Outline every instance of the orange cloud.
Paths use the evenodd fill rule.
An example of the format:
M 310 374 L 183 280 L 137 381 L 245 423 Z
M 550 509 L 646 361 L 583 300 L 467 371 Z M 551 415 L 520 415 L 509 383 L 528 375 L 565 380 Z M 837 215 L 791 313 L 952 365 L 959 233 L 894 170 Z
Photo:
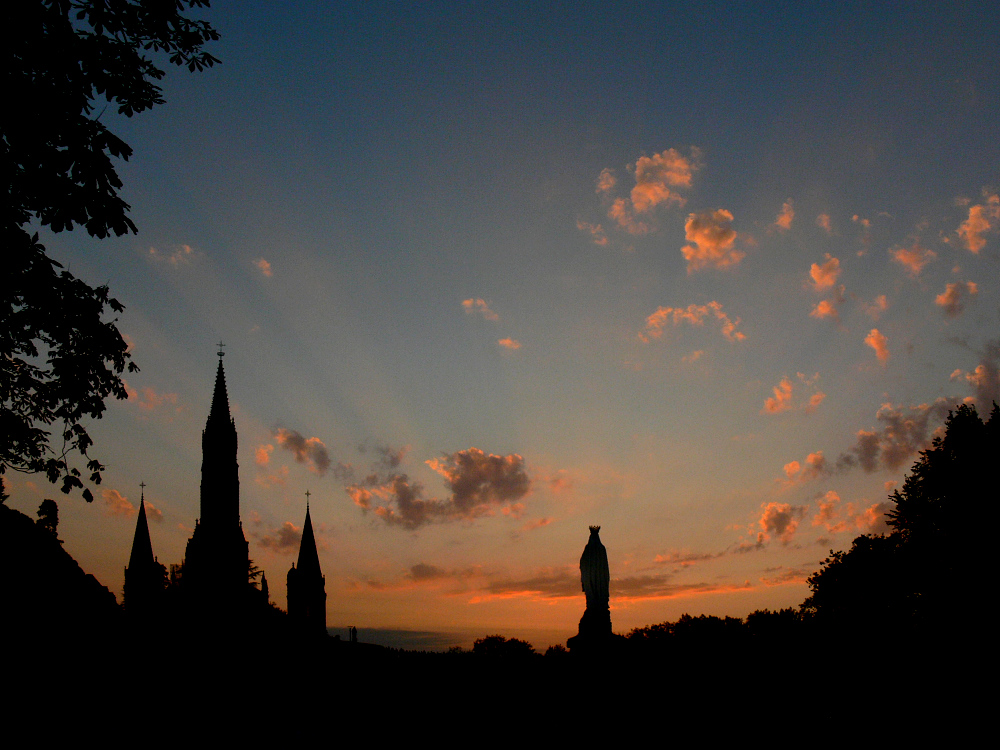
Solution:
M 746 339 L 745 334 L 736 330 L 741 321 L 738 317 L 734 322 L 723 310 L 720 302 L 712 301 L 705 305 L 692 304 L 685 308 L 660 307 L 647 318 L 645 333 L 639 333 L 639 339 L 645 342 L 660 338 L 666 325 L 671 322 L 675 327 L 683 322 L 699 326 L 703 325 L 703 321 L 706 316 L 712 315 L 721 323 L 723 336 L 732 343 Z
M 153 388 L 148 387 L 143 389 L 143 398 L 139 398 L 138 405 L 143 410 L 151 411 L 165 404 L 177 405 L 178 399 L 177 393 L 167 393 L 157 394 Z
M 661 203 L 675 203 L 683 207 L 687 200 L 669 187 L 691 187 L 692 173 L 701 166 L 696 161 L 701 152 L 694 147 L 691 160 L 684 157 L 674 149 L 669 149 L 649 157 L 643 156 L 638 159 L 635 166 L 636 185 L 631 192 L 631 199 L 635 211 L 641 213 L 649 210 Z
M 600 224 L 594 225 L 582 220 L 577 220 L 577 226 L 578 230 L 586 232 L 590 235 L 593 242 L 600 246 L 604 246 L 608 244 L 608 239 L 604 232 L 603 228 Z
M 265 277 L 272 277 L 272 269 L 271 265 L 268 261 L 263 258 L 260 258 L 254 261 L 254 265 L 258 268 Z
M 873 320 L 878 321 L 880 316 L 888 307 L 886 295 L 878 295 L 871 305 L 864 305 L 864 310 L 866 314 L 870 316 Z
M 978 295 L 978 286 L 973 282 L 947 283 L 944 292 L 935 297 L 935 304 L 942 308 L 945 315 L 949 317 L 957 317 L 964 309 L 966 298 Z
M 617 183 L 617 179 L 609 168 L 604 168 L 598 176 L 595 193 L 608 193 L 614 188 Z
M 902 265 L 912 277 L 917 277 L 925 266 L 932 261 L 936 257 L 936 253 L 929 249 L 921 247 L 915 240 L 911 248 L 896 248 L 889 251 L 893 259 Z
M 297 431 L 283 428 L 278 428 L 274 433 L 275 440 L 280 447 L 293 453 L 296 462 L 306 465 L 309 470 L 321 476 L 325 475 L 331 462 L 325 445 L 322 440 L 317 437 L 306 438 Z
M 982 236 L 995 226 L 991 223 L 991 219 L 995 221 L 1000 218 L 1000 195 L 989 195 L 985 204 L 970 205 L 968 218 L 959 226 L 957 233 L 969 251 L 977 254 L 986 244 L 986 239 Z
M 877 503 L 865 508 L 859 508 L 853 501 L 840 508 L 841 497 L 834 491 L 828 491 L 818 502 L 818 511 L 812 520 L 812 526 L 822 526 L 831 533 L 839 533 L 845 531 L 868 533 L 887 531 L 886 513 L 891 508 L 888 502 Z
M 762 506 L 763 512 L 758 522 L 767 538 L 777 537 L 783 545 L 787 545 L 796 532 L 798 525 L 806 510 L 806 506 L 793 506 L 786 503 L 770 502 Z
M 136 507 L 123 495 L 116 490 L 108 488 L 101 491 L 101 495 L 105 502 L 105 510 L 109 515 L 118 516 L 130 516 L 136 512 Z
M 255 462 L 260 466 L 267 466 L 270 461 L 270 456 L 274 449 L 274 445 L 266 444 L 257 447 L 255 451 Z
M 816 223 L 817 225 L 829 234 L 832 234 L 831 217 L 827 214 L 820 214 L 817 216 Z
M 794 218 L 795 214 L 791 199 L 789 199 L 783 203 L 782 208 L 775 221 L 774 224 L 778 229 L 784 231 L 790 228 Z
M 630 211 L 624 198 L 616 198 L 612 204 L 608 212 L 608 216 L 616 221 L 621 228 L 630 234 L 637 235 L 642 235 L 646 234 L 650 231 L 650 227 L 642 221 L 636 220 Z
M 498 321 L 500 316 L 490 309 L 487 303 L 483 299 L 477 298 L 471 298 L 462 301 L 462 306 L 467 313 L 472 313 L 479 312 L 486 320 L 493 321 Z
M 159 250 L 154 247 L 150 247 L 148 253 L 151 259 L 160 262 L 166 262 L 176 267 L 187 264 L 194 257 L 195 253 L 189 245 L 178 245 L 166 250 Z
M 810 269 L 810 276 L 812 279 L 815 290 L 821 292 L 833 287 L 836 283 L 841 271 L 839 259 L 827 253 L 825 255 L 826 260 L 822 265 L 813 263 Z
M 746 254 L 734 247 L 737 234 L 732 228 L 733 214 L 724 208 L 698 214 L 690 213 L 685 226 L 686 241 L 693 243 L 683 247 L 681 251 L 687 262 L 688 273 L 708 267 L 723 269 L 738 265 Z
M 833 318 L 839 320 L 839 315 L 834 298 L 821 301 L 815 305 L 809 315 L 818 319 Z
M 682 357 L 682 362 L 689 364 L 697 361 L 703 356 L 704 352 L 703 350 L 695 350 L 689 355 Z
M 279 553 L 292 554 L 297 551 L 301 541 L 302 529 L 291 522 L 287 520 L 279 527 L 261 534 L 255 533 L 250 534 L 257 540 L 260 547 Z
M 264 487 L 285 486 L 289 472 L 288 466 L 281 466 L 275 473 L 269 474 L 259 474 L 254 478 L 255 482 Z
M 827 463 L 822 450 L 807 455 L 804 465 L 796 460 L 784 465 L 783 470 L 789 483 L 802 483 L 810 481 L 828 473 Z
M 812 378 L 808 378 L 802 373 L 797 373 L 797 378 L 800 382 L 802 388 L 814 390 L 805 403 L 795 403 L 793 399 L 793 391 L 795 386 L 789 378 L 783 378 L 773 389 L 774 396 L 766 399 L 760 414 L 776 414 L 793 409 L 800 409 L 810 413 L 816 409 L 825 398 L 825 393 L 815 390 L 815 385 L 819 378 L 818 372 Z
M 518 341 L 512 338 L 508 337 L 503 339 L 498 340 L 498 344 L 503 347 L 509 350 L 517 350 L 521 348 L 522 344 Z
M 879 361 L 884 364 L 889 358 L 889 352 L 887 346 L 887 338 L 874 327 L 865 338 L 863 342 L 874 350 Z

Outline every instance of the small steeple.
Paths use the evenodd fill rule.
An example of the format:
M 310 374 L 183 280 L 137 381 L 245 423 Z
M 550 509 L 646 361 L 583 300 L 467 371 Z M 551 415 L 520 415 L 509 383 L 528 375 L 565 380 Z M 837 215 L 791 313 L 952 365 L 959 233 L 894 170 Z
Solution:
M 140 569 L 154 563 L 154 559 L 144 503 L 144 481 L 140 485 L 142 494 L 134 538 L 128 565 L 129 569 Z
M 307 511 L 305 519 L 298 557 L 297 569 L 306 575 L 322 576 L 317 548 L 311 519 L 308 501 L 309 492 L 307 490 Z

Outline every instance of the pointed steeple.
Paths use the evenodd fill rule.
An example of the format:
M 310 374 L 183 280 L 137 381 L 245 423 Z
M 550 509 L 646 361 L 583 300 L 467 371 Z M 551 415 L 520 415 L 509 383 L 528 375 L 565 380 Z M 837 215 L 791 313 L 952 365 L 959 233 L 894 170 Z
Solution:
M 144 503 L 144 490 L 140 502 L 140 506 L 133 543 L 128 565 L 128 569 L 140 569 L 154 563 L 154 559 Z
M 208 420 L 206 428 L 218 424 L 225 426 L 231 424 L 232 420 L 230 413 L 225 376 L 222 359 L 220 355 L 215 384 L 214 391 Z
M 298 570 L 303 574 L 309 576 L 322 576 L 319 559 L 308 503 L 307 509 L 299 551 L 297 565 Z

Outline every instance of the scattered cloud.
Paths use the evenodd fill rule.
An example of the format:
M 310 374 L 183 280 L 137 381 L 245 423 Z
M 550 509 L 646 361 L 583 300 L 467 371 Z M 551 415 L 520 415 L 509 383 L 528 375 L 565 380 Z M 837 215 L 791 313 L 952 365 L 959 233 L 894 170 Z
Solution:
M 272 268 L 270 262 L 269 262 L 263 258 L 259 258 L 252 262 L 265 277 L 272 277 Z
M 737 329 L 741 321 L 740 317 L 733 320 L 724 312 L 721 303 L 714 300 L 705 305 L 691 304 L 686 308 L 660 307 L 647 318 L 645 331 L 638 334 L 640 339 L 645 342 L 661 338 L 665 327 L 670 323 L 675 327 L 683 323 L 702 327 L 705 317 L 712 317 L 720 322 L 723 335 L 730 343 L 745 340 L 746 336 Z
M 302 534 L 302 529 L 291 522 L 287 521 L 278 527 L 264 532 L 251 532 L 251 536 L 255 539 L 260 547 L 281 554 L 296 553 L 300 545 Z
M 258 446 L 255 450 L 255 463 L 260 466 L 267 466 L 270 461 L 270 456 L 274 449 L 274 445 L 269 444 Z
M 474 447 L 427 461 L 429 467 L 443 477 L 451 496 L 444 500 L 425 498 L 422 485 L 399 472 L 383 478 L 376 475 L 369 476 L 363 483 L 348 486 L 346 490 L 355 504 L 365 510 L 370 510 L 387 524 L 414 530 L 427 523 L 472 519 L 493 514 L 496 509 L 510 509 L 530 491 L 531 481 L 525 470 L 523 458 L 515 453 L 505 456 L 487 454 Z
M 627 201 L 623 198 L 618 198 L 613 201 L 608 213 L 609 218 L 615 220 L 620 228 L 632 235 L 643 235 L 649 233 L 651 227 L 643 222 L 636 219 L 630 209 Z
M 166 249 L 158 249 L 151 246 L 148 252 L 149 257 L 154 261 L 159 262 L 166 262 L 175 267 L 187 264 L 195 257 L 196 253 L 189 245 L 183 244 L 181 245 L 171 246 Z
M 688 273 L 706 268 L 726 269 L 738 265 L 746 254 L 735 247 L 736 231 L 732 228 L 733 214 L 724 208 L 697 214 L 689 214 L 685 227 L 686 240 L 692 244 L 686 245 L 680 250 L 687 262 Z
M 973 282 L 956 282 L 947 284 L 944 292 L 936 296 L 935 303 L 941 308 L 947 317 L 957 317 L 964 309 L 967 299 L 978 294 L 978 286 Z
M 886 521 L 886 513 L 893 507 L 886 501 L 870 505 L 865 509 L 852 502 L 842 506 L 840 497 L 837 492 L 830 490 L 817 501 L 818 510 L 812 521 L 812 526 L 821 526 L 831 533 L 850 531 L 854 533 L 884 533 L 890 530 Z
M 136 512 L 136 508 L 126 497 L 116 490 L 108 488 L 102 490 L 101 494 L 105 504 L 105 510 L 109 515 L 118 516 L 130 516 Z
M 977 409 L 987 413 L 992 407 L 993 402 L 1000 403 L 1000 340 L 994 340 L 986 343 L 983 351 L 980 356 L 980 362 L 972 372 L 963 372 L 960 368 L 951 373 L 951 380 L 964 380 L 973 386 L 976 394 L 974 398 Z
M 694 363 L 700 359 L 704 354 L 704 350 L 696 350 L 687 355 L 682 358 L 682 362 L 688 364 Z
M 305 438 L 302 434 L 296 431 L 283 428 L 277 428 L 272 435 L 280 447 L 293 453 L 296 462 L 306 465 L 309 470 L 321 476 L 325 475 L 329 468 L 331 461 L 325 445 L 318 437 Z
M 259 473 L 254 477 L 255 482 L 264 487 L 283 486 L 286 484 L 289 473 L 288 466 L 280 466 L 275 472 L 268 474 L 263 474 Z
M 775 227 L 782 231 L 786 231 L 791 227 L 795 214 L 791 199 L 788 199 L 783 205 L 774 223 Z
M 778 385 L 773 388 L 773 396 L 766 399 L 760 414 L 776 414 L 795 409 L 811 413 L 820 405 L 825 398 L 825 394 L 816 387 L 819 377 L 818 373 L 810 378 L 801 373 L 797 373 L 800 394 L 804 389 L 809 394 L 807 398 L 793 399 L 793 392 L 796 387 L 789 378 L 782 378 Z
M 814 289 L 817 291 L 822 292 L 833 287 L 836 283 L 841 273 L 840 263 L 839 259 L 826 252 L 825 257 L 826 261 L 822 264 L 812 263 L 810 270 L 810 275 Z
M 171 405 L 176 406 L 178 402 L 178 394 L 174 393 L 157 393 L 151 386 L 143 389 L 141 397 L 138 397 L 138 404 L 139 408 L 147 411 L 152 411 L 163 405 Z
M 443 569 L 436 566 L 423 563 L 418 563 L 410 568 L 409 573 L 405 576 L 410 580 L 416 582 L 421 582 L 435 580 L 447 577 L 449 574 Z
M 887 345 L 888 338 L 877 329 L 873 328 L 865 338 L 863 342 L 874 350 L 879 361 L 884 364 L 889 358 L 889 353 Z
M 509 337 L 501 339 L 497 341 L 500 346 L 509 350 L 517 350 L 521 348 L 522 344 L 517 340 Z
M 865 313 L 875 321 L 877 322 L 882 314 L 888 308 L 888 304 L 886 295 L 878 295 L 871 304 L 864 304 L 863 307 Z
M 601 172 L 598 177 L 596 185 L 596 192 L 600 194 L 606 194 L 613 190 L 617 183 L 617 179 L 613 173 L 609 168 L 605 168 Z
M 770 502 L 762 505 L 763 512 L 758 522 L 767 538 L 778 538 L 783 545 L 787 545 L 795 534 L 799 523 L 806 511 L 806 506 L 794 506 L 786 503 Z
M 925 266 L 937 257 L 934 251 L 920 246 L 918 242 L 914 241 L 913 245 L 908 248 L 899 247 L 894 248 L 889 251 L 894 261 L 900 263 L 913 278 L 917 277 Z
M 670 188 L 684 187 L 688 189 L 691 185 L 693 172 L 700 167 L 698 160 L 701 151 L 693 147 L 691 158 L 684 157 L 676 149 L 668 149 L 651 157 L 643 156 L 636 161 L 635 168 L 636 185 L 631 192 L 631 199 L 635 212 L 643 213 L 662 203 L 684 206 L 686 199 Z
M 912 456 L 929 445 L 931 425 L 943 422 L 949 410 L 954 408 L 957 400 L 942 397 L 929 404 L 925 403 L 914 407 L 893 406 L 890 402 L 883 404 L 875 416 L 881 426 L 873 430 L 858 430 L 856 444 L 837 459 L 837 466 L 841 469 L 847 469 L 859 464 L 868 473 L 880 468 L 897 471 Z
M 700 563 L 710 561 L 721 557 L 726 554 L 726 551 L 713 553 L 695 553 L 684 550 L 680 551 L 672 550 L 663 554 L 657 554 L 654 559 L 654 563 L 658 565 L 670 565 L 685 568 L 691 567 Z
M 826 460 L 822 451 L 817 451 L 807 455 L 803 464 L 796 460 L 784 465 L 783 469 L 788 483 L 802 483 L 807 482 L 829 473 Z
M 831 218 L 828 214 L 822 213 L 817 216 L 816 221 L 816 225 L 824 230 L 828 235 L 833 233 L 831 222 Z
M 839 306 L 843 303 L 845 287 L 841 284 L 835 291 L 834 295 L 830 298 L 822 300 L 816 304 L 809 315 L 820 320 L 830 318 L 839 321 Z
M 595 225 L 582 220 L 577 220 L 577 229 L 585 232 L 589 234 L 594 244 L 601 246 L 606 246 L 609 241 L 600 223 Z
M 493 321 L 498 321 L 500 316 L 491 310 L 486 301 L 479 298 L 471 298 L 465 300 L 461 303 L 466 313 L 480 313 L 486 320 Z
M 967 249 L 976 254 L 986 245 L 986 240 L 983 235 L 997 226 L 990 221 L 996 222 L 1000 217 L 1000 195 L 995 194 L 987 196 L 984 204 L 970 205 L 968 217 L 959 227 L 957 233 Z

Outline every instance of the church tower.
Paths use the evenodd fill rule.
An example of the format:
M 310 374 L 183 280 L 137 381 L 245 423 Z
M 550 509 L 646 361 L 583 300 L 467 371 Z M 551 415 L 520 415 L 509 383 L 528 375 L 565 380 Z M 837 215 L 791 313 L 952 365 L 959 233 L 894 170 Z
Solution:
M 236 427 L 230 412 L 220 343 L 219 360 L 210 412 L 202 437 L 203 456 L 200 495 L 200 518 L 196 523 L 194 532 L 187 545 L 183 573 L 183 584 L 193 598 L 194 604 L 203 610 L 215 610 L 218 614 L 232 613 L 247 600 L 249 564 L 248 545 L 240 522 Z
M 124 605 L 128 614 L 142 617 L 152 614 L 161 604 L 166 582 L 166 570 L 153 555 L 144 502 L 144 482 L 140 486 L 142 491 L 138 516 L 129 562 L 124 574 Z
M 297 562 L 293 564 L 287 575 L 287 603 L 289 619 L 301 630 L 318 635 L 326 635 L 326 605 L 325 578 L 321 571 L 314 533 L 308 503 L 309 492 L 307 491 L 307 509 Z

